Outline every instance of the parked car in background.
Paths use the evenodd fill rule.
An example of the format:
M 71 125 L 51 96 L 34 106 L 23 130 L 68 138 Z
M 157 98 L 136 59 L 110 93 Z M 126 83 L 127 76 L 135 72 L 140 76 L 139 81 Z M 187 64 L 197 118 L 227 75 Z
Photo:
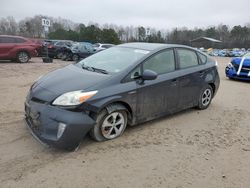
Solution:
M 51 58 L 62 58 L 63 52 L 65 48 L 68 48 L 72 46 L 74 42 L 69 40 L 46 40 L 43 48 L 43 56 L 47 55 L 46 54 L 46 48 L 48 45 L 48 56 Z
M 222 57 L 226 57 L 227 53 L 226 50 L 219 50 L 218 52 L 218 56 Z
M 37 45 L 36 51 L 37 49 L 38 56 L 42 56 L 43 51 L 44 39 L 37 39 L 32 38 L 28 39 L 30 40 Z
M 114 46 L 116 45 L 110 44 L 104 44 L 100 43 L 97 43 L 93 44 L 94 49 L 98 52 L 99 51 L 101 51 L 109 48 Z
M 77 61 L 81 59 L 85 58 L 95 53 L 96 51 L 91 43 L 85 42 L 80 42 L 75 44 L 70 48 L 65 48 L 63 52 L 62 59 L 63 60 L 70 60 Z
M 243 56 L 244 57 L 233 58 L 230 63 L 226 66 L 225 71 L 227 77 L 231 79 L 249 80 L 250 80 L 250 51 Z
M 207 53 L 211 56 L 227 57 L 240 57 L 244 55 L 247 51 L 244 49 L 240 49 L 236 48 L 232 49 L 221 49 L 223 50 L 217 49 L 213 49 L 211 48 L 207 50 Z
M 217 70 L 217 63 L 205 54 L 186 46 L 176 45 L 141 43 L 127 43 L 97 53 L 78 62 L 51 72 L 41 78 L 32 85 L 27 96 L 25 104 L 26 121 L 29 129 L 35 137 L 46 144 L 65 149 L 74 150 L 85 136 L 88 132 L 95 141 L 102 141 L 114 139 L 122 135 L 125 130 L 127 125 L 134 125 L 154 119 L 189 108 L 196 107 L 202 110 L 208 108 L 219 87 L 220 80 Z
M 31 57 L 37 56 L 37 50 L 39 47 L 39 45 L 26 38 L 18 36 L 0 35 L 0 59 L 3 60 L 11 60 L 15 61 L 15 60 L 21 63 L 25 63 L 29 61 Z

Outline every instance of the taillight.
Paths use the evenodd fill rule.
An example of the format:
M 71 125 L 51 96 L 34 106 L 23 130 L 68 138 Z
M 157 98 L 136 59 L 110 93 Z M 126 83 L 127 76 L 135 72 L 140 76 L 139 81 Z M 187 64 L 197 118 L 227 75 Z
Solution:
M 53 48 L 55 46 L 51 44 L 50 45 L 49 43 L 48 48 Z

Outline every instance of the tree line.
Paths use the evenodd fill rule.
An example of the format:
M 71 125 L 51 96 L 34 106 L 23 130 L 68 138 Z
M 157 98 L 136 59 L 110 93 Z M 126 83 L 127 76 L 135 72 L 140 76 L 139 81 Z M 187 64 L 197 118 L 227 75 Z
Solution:
M 66 19 L 60 18 L 56 18 L 40 15 L 35 15 L 37 16 L 27 18 L 17 21 L 12 17 L 0 18 L 0 34 L 15 35 L 19 35 L 30 38 L 45 38 L 44 30 L 41 21 L 42 18 L 46 18 L 51 20 L 51 26 L 48 34 L 48 38 L 53 39 L 60 39 L 78 41 L 84 41 L 93 43 L 97 42 L 118 44 L 125 42 L 137 42 L 135 41 L 145 42 L 170 43 L 192 45 L 198 47 L 206 47 L 206 48 L 214 46 L 220 48 L 250 48 L 250 23 L 243 26 L 239 25 L 231 27 L 227 25 L 221 24 L 217 26 L 210 26 L 206 28 L 196 28 L 190 29 L 185 27 L 181 28 L 172 28 L 174 29 L 167 28 L 163 30 L 159 30 L 154 28 L 148 28 L 141 26 L 136 27 L 134 26 L 118 26 L 114 24 L 107 24 L 101 25 L 91 22 L 86 25 L 81 23 L 76 23 Z M 216 45 L 208 42 L 204 42 L 197 44 L 192 44 L 191 40 L 199 37 L 211 37 L 222 41 L 222 43 Z M 151 33 L 147 35 L 147 29 Z

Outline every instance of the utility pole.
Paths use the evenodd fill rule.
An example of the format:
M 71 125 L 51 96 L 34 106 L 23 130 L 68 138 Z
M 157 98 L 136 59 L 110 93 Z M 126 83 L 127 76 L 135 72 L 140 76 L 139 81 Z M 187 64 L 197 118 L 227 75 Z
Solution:
M 42 19 L 42 26 L 44 26 L 45 39 L 48 39 L 48 35 L 50 24 L 50 20 L 48 19 Z M 46 41 L 46 57 L 43 57 L 43 62 L 46 63 L 52 63 L 53 61 L 53 59 L 49 57 L 48 52 L 48 44 Z

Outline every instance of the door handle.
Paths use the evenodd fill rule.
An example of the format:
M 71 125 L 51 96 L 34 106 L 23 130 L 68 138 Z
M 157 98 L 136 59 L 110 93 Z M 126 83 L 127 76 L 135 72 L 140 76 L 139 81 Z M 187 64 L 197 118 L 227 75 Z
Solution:
M 127 93 L 131 95 L 132 94 L 136 94 L 136 90 L 134 90 Z

